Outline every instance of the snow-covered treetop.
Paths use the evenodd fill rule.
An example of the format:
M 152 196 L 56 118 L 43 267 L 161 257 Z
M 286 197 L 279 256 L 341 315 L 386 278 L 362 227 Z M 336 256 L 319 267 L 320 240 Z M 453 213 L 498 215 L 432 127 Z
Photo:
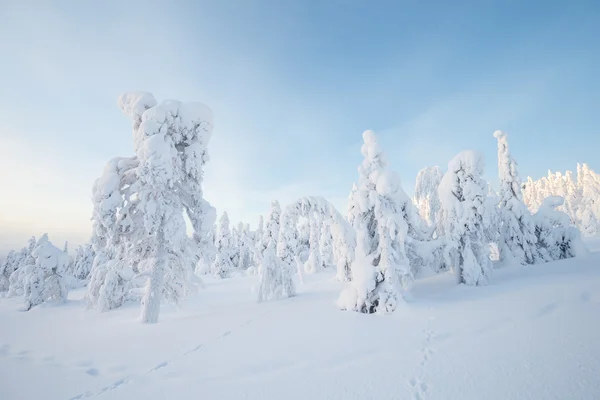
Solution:
M 40 239 L 32 254 L 36 259 L 36 265 L 41 268 L 47 271 L 53 271 L 60 274 L 63 273 L 69 261 L 68 255 L 63 251 L 52 244 L 48 239 L 47 233 Z
M 483 174 L 484 166 L 484 160 L 482 155 L 477 151 L 466 150 L 455 156 L 448 164 L 448 172 L 443 177 L 440 183 L 438 191 L 442 205 L 445 209 L 449 209 L 453 207 L 457 199 L 464 202 L 465 194 L 460 192 L 462 189 L 457 179 L 463 179 L 469 176 L 476 177 L 476 181 Z
M 364 157 L 363 161 L 359 167 L 359 175 L 369 179 L 373 182 L 377 182 L 377 177 L 371 177 L 372 174 L 376 174 L 383 169 L 387 164 L 386 157 L 378 143 L 375 133 L 371 130 L 363 131 L 363 138 L 364 142 L 361 148 L 361 152 Z M 360 187 L 360 180 L 359 185 Z
M 418 172 L 414 191 L 414 195 L 415 199 L 427 198 L 428 197 L 435 193 L 443 175 L 441 169 L 437 166 L 423 168 L 423 169 Z
M 118 105 L 124 114 L 130 117 L 134 122 L 136 130 L 141 120 L 142 114 L 148 109 L 157 105 L 158 103 L 152 94 L 145 92 L 137 91 L 133 91 L 122 94 L 118 99 Z
M 493 135 L 498 141 L 498 164 L 499 176 L 501 183 L 501 189 L 500 194 L 504 201 L 506 201 L 508 197 L 515 197 L 517 200 L 522 201 L 521 182 L 518 174 L 516 161 L 512 157 L 509 152 L 507 136 L 505 132 L 498 130 L 496 130 Z

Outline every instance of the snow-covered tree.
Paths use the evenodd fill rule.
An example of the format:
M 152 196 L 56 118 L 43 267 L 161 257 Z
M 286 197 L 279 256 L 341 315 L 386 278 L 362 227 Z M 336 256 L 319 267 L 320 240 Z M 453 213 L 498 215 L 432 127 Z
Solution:
M 552 196 L 558 196 L 564 199 L 563 204 L 555 209 L 568 215 L 571 221 L 581 232 L 585 236 L 594 236 L 600 233 L 600 175 L 596 173 L 586 164 L 577 164 L 577 174 L 575 178 L 570 170 L 564 173 L 548 171 L 547 175 L 535 181 L 529 176 L 523 187 L 523 200 L 531 212 L 535 213 L 542 205 L 545 198 Z
M 405 240 L 408 233 L 408 226 L 404 218 L 402 206 L 405 194 L 402 190 L 397 175 L 387 170 L 387 164 L 385 156 L 377 142 L 374 132 L 366 130 L 363 134 L 364 143 L 361 149 L 364 159 L 359 168 L 359 178 L 356 191 L 350 197 L 355 203 L 349 206 L 355 216 L 352 220 L 356 231 L 356 245 L 355 260 L 352 265 L 352 277 L 351 286 L 343 292 L 338 301 L 339 308 L 367 313 L 393 311 L 402 299 L 402 290 L 407 287 L 412 278 L 408 260 L 404 250 Z
M 93 222 L 91 244 L 95 255 L 90 273 L 90 281 L 87 288 L 86 299 L 89 307 L 93 307 L 102 312 L 119 307 L 130 298 L 128 293 L 132 288 L 131 279 L 134 275 L 134 268 L 137 269 L 139 261 L 149 256 L 150 249 L 133 239 L 142 225 L 141 214 L 138 210 L 137 189 L 138 185 L 136 170 L 139 164 L 136 157 L 123 158 L 117 157 L 109 161 L 105 167 L 102 174 L 94 183 L 92 190 L 93 211 L 92 218 Z M 125 236 L 130 236 L 133 238 L 126 241 Z M 127 243 L 135 243 L 130 248 Z
M 211 271 L 216 258 L 217 250 L 215 243 L 216 235 L 216 226 L 214 223 L 212 229 L 208 229 L 205 237 L 202 241 L 200 246 L 198 250 L 199 254 L 199 260 L 196 269 L 196 274 L 202 275 L 209 274 Z
M 357 207 L 357 202 L 356 198 L 358 190 L 356 183 L 353 183 L 352 187 L 351 192 L 348 198 L 347 215 L 347 219 L 349 223 L 353 226 L 355 225 L 356 216 L 361 212 Z
M 279 203 L 277 200 L 273 200 L 270 206 L 270 210 L 267 216 L 265 227 L 256 247 L 255 258 L 255 262 L 258 266 L 262 261 L 263 253 L 267 247 L 272 238 L 276 244 L 279 236 L 279 232 L 281 213 L 281 208 Z
M 551 196 L 546 198 L 539 209 L 534 216 L 535 225 L 536 227 L 535 231 L 537 239 L 538 250 L 542 258 L 546 261 L 550 261 L 569 258 L 587 253 L 587 250 L 581 238 L 579 230 L 575 227 L 571 226 L 569 216 L 563 212 L 555 210 L 565 202 L 561 197 L 555 196 Z
M 331 230 L 331 224 L 326 220 L 322 222 L 319 246 L 324 267 L 327 267 L 334 264 L 333 243 L 333 238 Z
M 233 259 L 234 252 L 232 244 L 232 239 L 229 224 L 229 219 L 228 215 L 225 211 L 219 220 L 216 242 L 216 248 L 217 252 L 214 264 L 213 265 L 213 274 L 218 277 L 223 278 L 228 277 L 235 267 Z
M 484 169 L 483 158 L 479 153 L 472 151 L 463 151 L 450 161 L 448 169 L 439 186 L 439 197 L 444 210 L 446 239 L 445 257 L 446 261 L 454 270 L 460 283 L 464 283 L 468 285 L 485 285 L 490 281 L 492 273 L 492 265 L 489 256 L 489 249 L 485 234 L 486 202 L 487 184 L 481 177 Z
M 356 238 L 355 231 L 351 225 L 339 217 L 338 220 L 331 224 L 331 231 L 333 238 L 333 255 L 336 268 L 336 280 L 344 282 L 351 281 L 352 277 L 352 264 L 355 258 Z
M 123 113 L 132 119 L 135 157 L 114 159 L 108 164 L 103 175 L 94 186 L 94 234 L 92 240 L 96 254 L 87 298 L 92 305 L 120 305 L 127 290 L 131 269 L 146 281 L 143 289 L 137 292 L 142 296 L 142 322 L 157 322 L 162 298 L 177 302 L 194 289 L 193 269 L 199 260 L 198 250 L 214 221 L 214 209 L 202 198 L 202 167 L 208 160 L 207 147 L 212 131 L 212 112 L 203 104 L 168 101 L 158 104 L 150 93 L 132 92 L 121 96 L 118 103 Z M 193 246 L 186 234 L 184 212 L 190 220 L 193 231 Z M 111 301 L 100 301 L 107 296 Z
M 535 227 L 532 217 L 522 200 L 521 185 L 516 162 L 509 153 L 507 137 L 503 131 L 495 131 L 494 136 L 498 141 L 498 166 L 500 182 L 500 216 L 502 223 L 500 230 L 499 244 L 500 260 L 506 262 L 514 262 L 522 264 L 533 264 L 539 261 L 536 244 Z
M 134 284 L 133 279 L 135 274 L 133 269 L 122 259 L 109 259 L 104 252 L 95 255 L 90 276 L 90 281 L 86 295 L 90 307 L 95 307 L 98 311 L 102 312 L 117 308 L 124 304 L 127 300 L 132 299 L 130 291 L 134 289 Z
M 302 220 L 298 220 L 296 228 L 298 232 L 298 261 L 302 264 L 302 268 L 308 259 L 310 251 L 310 220 L 307 218 L 302 218 Z
M 251 266 L 252 254 L 251 250 L 253 245 L 252 240 L 249 224 L 244 224 L 240 222 L 238 225 L 238 229 L 239 233 L 237 247 L 238 245 L 238 261 L 237 268 L 240 270 L 245 270 Z
M 258 268 L 258 278 L 257 301 L 261 302 L 293 296 L 295 293 L 292 281 L 287 268 L 280 259 L 276 256 L 276 244 L 275 240 L 271 238 L 264 251 L 263 256 Z
M 75 278 L 80 281 L 84 281 L 88 280 L 91 271 L 95 253 L 91 244 L 86 244 L 77 248 L 73 260 L 73 273 Z
M 421 217 L 430 226 L 435 226 L 439 211 L 441 207 L 438 195 L 438 187 L 443 175 L 441 169 L 437 166 L 423 168 L 417 175 L 414 193 L 414 202 Z
M 16 253 L 12 265 L 12 272 L 9 276 L 9 286 L 7 295 L 10 297 L 23 295 L 24 291 L 25 266 L 30 265 L 35 263 L 35 259 L 33 257 L 33 252 L 38 244 L 38 242 L 35 237 L 31 237 L 28 242 L 26 247 L 22 248 L 20 252 Z M 44 236 L 44 240 L 47 240 L 47 236 Z
M 255 232 L 255 242 L 259 242 L 261 240 L 264 233 L 264 217 L 261 215 L 260 215 L 258 220 L 257 229 Z
M 308 258 L 304 266 L 304 272 L 312 274 L 317 273 L 322 271 L 324 267 L 324 263 L 321 254 L 320 246 L 321 226 L 321 219 L 319 215 L 314 212 L 310 222 L 309 251 Z
M 9 290 L 9 281 L 10 275 L 14 272 L 17 267 L 16 263 L 18 254 L 13 250 L 11 250 L 2 261 L 0 264 L 0 292 L 4 292 Z
M 48 239 L 47 234 L 44 234 L 37 243 L 37 247 L 33 250 L 32 257 L 34 262 L 30 263 L 31 259 L 28 260 L 28 264 L 24 266 L 24 310 L 29 310 L 33 307 L 45 302 L 54 302 L 61 303 L 66 301 L 68 292 L 65 280 L 65 275 L 69 261 L 68 254 L 53 245 Z
M 484 231 L 486 239 L 488 243 L 497 243 L 499 239 L 499 233 L 502 221 L 501 218 L 501 213 L 499 207 L 500 199 L 497 193 L 493 189 L 489 183 L 487 183 L 488 191 L 486 198 L 485 211 L 487 215 L 484 218 Z

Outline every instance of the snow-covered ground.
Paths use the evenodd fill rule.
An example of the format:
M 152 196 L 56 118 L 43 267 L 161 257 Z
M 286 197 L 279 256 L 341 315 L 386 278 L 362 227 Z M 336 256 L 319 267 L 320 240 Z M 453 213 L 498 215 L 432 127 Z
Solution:
M 495 271 L 491 285 L 484 287 L 457 286 L 452 275 L 440 275 L 416 281 L 411 302 L 389 315 L 369 315 L 340 311 L 334 306 L 342 285 L 333 280 L 333 272 L 307 276 L 296 298 L 257 305 L 252 289 L 255 277 L 238 277 L 222 280 L 206 279 L 206 288 L 178 310 L 165 305 L 158 324 L 138 324 L 139 306 L 135 304 L 102 314 L 85 309 L 82 290 L 70 293 L 68 303 L 60 306 L 43 305 L 22 313 L 18 299 L 0 299 L 0 398 L 4 400 L 21 399 L 202 399 L 600 399 L 600 252 L 587 257 L 527 267 L 509 267 Z M 593 249 L 600 250 L 600 239 L 588 242 Z

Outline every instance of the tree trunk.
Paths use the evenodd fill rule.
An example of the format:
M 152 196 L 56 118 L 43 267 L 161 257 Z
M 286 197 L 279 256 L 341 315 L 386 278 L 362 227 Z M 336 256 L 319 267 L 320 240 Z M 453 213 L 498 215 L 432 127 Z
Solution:
M 141 318 L 143 323 L 157 323 L 160 311 L 161 294 L 164 276 L 164 267 L 166 260 L 165 252 L 162 248 L 162 244 L 160 244 L 161 249 L 157 249 L 153 262 L 150 276 L 146 285 L 145 292 L 142 301 L 142 313 Z

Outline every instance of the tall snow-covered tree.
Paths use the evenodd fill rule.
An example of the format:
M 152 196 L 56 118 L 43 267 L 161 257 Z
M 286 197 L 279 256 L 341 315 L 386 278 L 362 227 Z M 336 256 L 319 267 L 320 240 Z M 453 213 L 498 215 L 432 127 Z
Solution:
M 498 141 L 498 166 L 500 182 L 500 216 L 502 223 L 500 230 L 499 244 L 500 260 L 504 262 L 515 262 L 521 264 L 533 264 L 539 261 L 536 244 L 535 227 L 532 217 L 522 200 L 521 185 L 517 169 L 517 163 L 509 153 L 507 137 L 503 131 L 495 131 L 494 136 Z
M 247 269 L 250 267 L 252 259 L 252 240 L 250 230 L 250 225 L 244 224 L 240 222 L 238 226 L 239 235 L 238 240 L 238 261 L 237 268 L 242 271 Z
M 92 243 L 96 252 L 87 299 L 98 308 L 120 306 L 130 281 L 129 268 L 147 282 L 141 290 L 142 322 L 158 322 L 161 298 L 177 302 L 194 289 L 193 269 L 199 258 L 197 250 L 214 221 L 214 209 L 202 198 L 202 167 L 208 160 L 207 147 L 212 131 L 212 112 L 203 104 L 168 101 L 158 104 L 150 93 L 130 92 L 121 96 L 118 102 L 123 113 L 132 119 L 135 157 L 113 159 L 94 187 L 94 233 Z M 184 212 L 192 224 L 194 246 L 186 234 Z
M 258 266 L 262 261 L 263 254 L 271 239 L 273 239 L 276 245 L 279 235 L 281 213 L 281 208 L 279 202 L 276 200 L 271 201 L 269 215 L 268 213 L 262 236 L 259 240 L 257 245 L 255 261 Z
M 190 289 L 191 277 L 196 261 L 187 237 L 183 211 L 187 213 L 194 229 L 194 235 L 203 233 L 205 226 L 202 217 L 208 214 L 210 207 L 201 196 L 202 168 L 208 158 L 206 148 L 212 132 L 213 115 L 210 109 L 201 103 L 182 103 L 175 101 L 166 101 L 142 112 L 141 123 L 137 126 L 138 102 L 142 99 L 145 108 L 145 94 L 130 93 L 120 96 L 119 103 L 124 113 L 133 119 L 134 127 L 134 147 L 139 163 L 137 173 L 139 185 L 138 198 L 138 209 L 144 219 L 138 237 L 153 249 L 152 255 L 144 260 L 144 271 L 148 276 L 142 299 L 142 322 L 158 322 L 161 297 L 177 302 L 186 295 Z
M 235 267 L 233 259 L 234 253 L 232 242 L 231 232 L 229 226 L 229 219 L 228 215 L 225 211 L 219 220 L 216 242 L 216 248 L 217 252 L 213 268 L 213 274 L 218 277 L 223 278 L 228 277 Z
M 455 270 L 458 282 L 470 285 L 485 285 L 490 281 L 493 269 L 489 255 L 489 249 L 485 234 L 486 202 L 487 184 L 481 177 L 484 169 L 483 158 L 479 153 L 471 151 L 463 151 L 451 160 L 439 186 L 439 195 L 445 218 L 444 222 L 446 235 L 445 261 Z
M 405 251 L 405 239 L 408 233 L 408 225 L 404 218 L 402 207 L 403 193 L 397 175 L 387 170 L 387 162 L 373 131 L 364 131 L 363 136 L 364 143 L 361 149 L 364 159 L 358 170 L 359 174 L 357 189 L 350 197 L 355 203 L 348 208 L 354 210 L 353 226 L 356 230 L 356 245 L 355 260 L 352 265 L 352 279 L 350 287 L 342 293 L 338 302 L 339 308 L 367 313 L 393 311 L 402 299 L 402 289 L 406 288 L 412 278 L 408 260 Z
M 430 226 L 435 226 L 441 206 L 438 194 L 438 187 L 443 175 L 441 169 L 437 166 L 423 168 L 417 175 L 414 193 L 414 200 L 420 216 Z

